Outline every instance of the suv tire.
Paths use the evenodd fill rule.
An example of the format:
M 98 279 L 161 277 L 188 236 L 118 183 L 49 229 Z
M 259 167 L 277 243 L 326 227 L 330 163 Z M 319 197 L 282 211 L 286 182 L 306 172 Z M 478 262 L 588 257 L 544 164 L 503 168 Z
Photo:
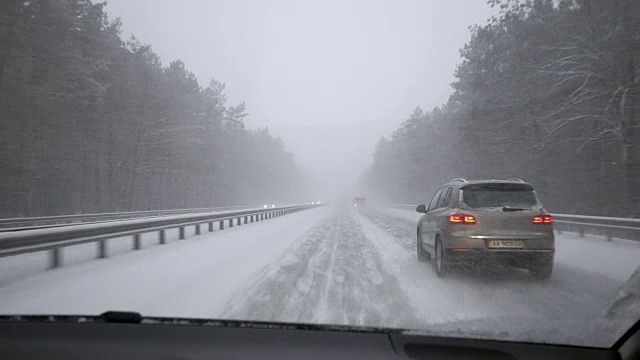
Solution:
M 448 260 L 441 241 L 439 237 L 437 237 L 435 243 L 435 255 L 436 259 L 435 264 L 436 272 L 437 276 L 441 278 L 445 276 L 449 271 Z
M 539 259 L 529 270 L 532 276 L 538 279 L 544 280 L 550 278 L 552 274 L 553 270 L 553 259 Z
M 417 255 L 418 261 L 423 262 L 431 259 L 431 255 L 422 248 L 422 239 L 421 232 L 418 228 L 417 235 Z

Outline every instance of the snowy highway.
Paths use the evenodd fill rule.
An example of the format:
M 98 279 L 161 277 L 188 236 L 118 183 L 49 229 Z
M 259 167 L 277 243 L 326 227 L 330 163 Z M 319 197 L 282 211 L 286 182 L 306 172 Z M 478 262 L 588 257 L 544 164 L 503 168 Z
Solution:
M 625 327 L 602 318 L 587 318 L 584 314 L 604 314 L 625 281 L 640 264 L 640 242 L 617 240 L 610 242 L 594 236 L 579 237 L 571 232 L 557 235 L 556 264 L 552 278 L 546 281 L 535 280 L 524 270 L 503 269 L 475 274 L 460 270 L 443 279 L 436 277 L 432 262 L 417 262 L 415 251 L 415 227 L 419 214 L 404 210 L 370 208 L 356 211 L 350 207 L 327 206 L 172 242 L 163 246 L 147 246 L 141 251 L 116 251 L 117 256 L 100 260 L 82 257 L 82 249 L 76 249 L 77 261 L 59 269 L 44 271 L 33 264 L 40 260 L 32 255 L 0 259 L 0 314 L 97 314 L 109 310 L 131 310 L 150 316 L 197 317 L 394 327 L 455 332 L 460 327 L 476 336 L 544 340 L 561 331 L 564 341 L 609 346 L 610 339 L 600 337 L 604 328 L 622 332 Z M 621 334 L 608 330 L 613 338 Z

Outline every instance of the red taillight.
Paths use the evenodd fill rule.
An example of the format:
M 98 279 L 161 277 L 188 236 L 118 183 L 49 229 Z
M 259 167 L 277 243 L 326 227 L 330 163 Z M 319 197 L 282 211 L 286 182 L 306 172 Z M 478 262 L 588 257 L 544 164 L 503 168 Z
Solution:
M 537 215 L 533 217 L 533 219 L 532 223 L 535 224 L 549 224 L 553 223 L 553 217 L 550 215 Z
M 476 224 L 476 220 L 474 216 L 473 215 L 463 214 L 451 214 L 449 217 L 449 222 L 452 224 L 466 224 L 470 225 L 472 224 Z

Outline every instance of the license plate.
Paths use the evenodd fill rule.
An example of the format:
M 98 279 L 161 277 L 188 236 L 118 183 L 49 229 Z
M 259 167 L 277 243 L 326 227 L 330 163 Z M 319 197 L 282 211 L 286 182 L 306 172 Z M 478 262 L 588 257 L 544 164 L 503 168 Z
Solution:
M 488 242 L 488 247 L 491 248 L 522 248 L 523 246 L 523 242 L 521 241 L 509 240 L 491 240 L 489 241 Z

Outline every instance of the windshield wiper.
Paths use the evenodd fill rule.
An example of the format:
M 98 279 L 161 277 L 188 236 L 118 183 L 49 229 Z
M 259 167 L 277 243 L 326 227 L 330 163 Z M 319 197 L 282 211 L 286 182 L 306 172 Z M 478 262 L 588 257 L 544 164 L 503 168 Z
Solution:
M 525 208 L 517 207 L 505 206 L 501 209 L 503 209 L 503 211 L 508 212 L 522 211 L 533 210 L 530 208 Z
M 148 317 L 136 312 L 122 311 L 108 311 L 98 316 L 92 315 L 6 315 L 0 314 L 0 322 L 50 322 L 73 323 L 112 323 L 158 325 L 174 325 L 243 328 L 286 330 L 310 330 L 367 333 L 401 334 L 405 329 L 355 325 L 337 325 L 306 323 L 297 323 L 244 320 L 233 320 L 202 318 L 162 317 Z

